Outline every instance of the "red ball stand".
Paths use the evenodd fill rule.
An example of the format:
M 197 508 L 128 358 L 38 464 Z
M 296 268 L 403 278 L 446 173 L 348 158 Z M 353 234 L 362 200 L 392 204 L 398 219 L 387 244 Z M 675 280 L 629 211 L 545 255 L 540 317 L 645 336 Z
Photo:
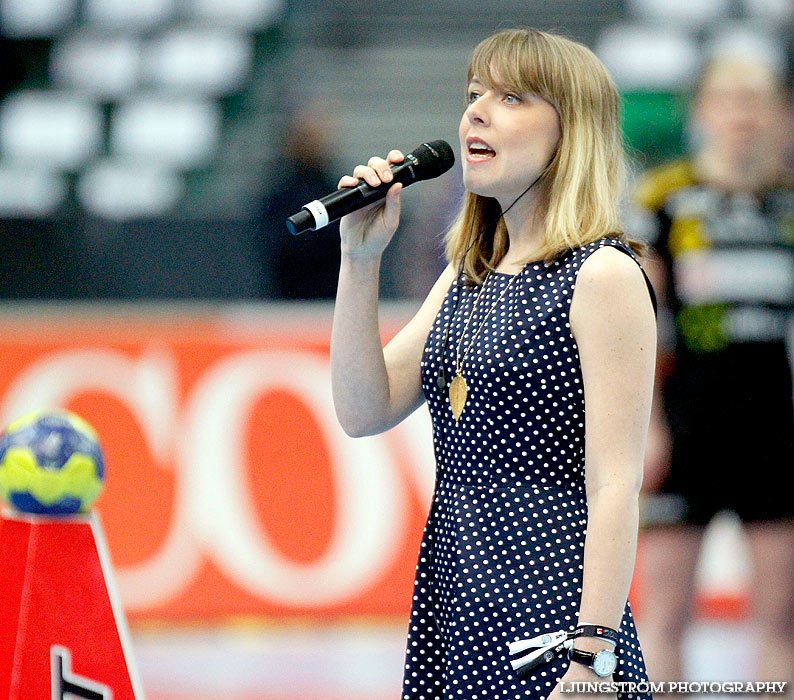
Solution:
M 43 517 L 3 511 L 0 517 L 0 700 L 71 700 L 78 697 L 87 700 L 144 700 L 133 659 L 127 626 L 116 590 L 101 526 L 95 514 L 67 517 Z

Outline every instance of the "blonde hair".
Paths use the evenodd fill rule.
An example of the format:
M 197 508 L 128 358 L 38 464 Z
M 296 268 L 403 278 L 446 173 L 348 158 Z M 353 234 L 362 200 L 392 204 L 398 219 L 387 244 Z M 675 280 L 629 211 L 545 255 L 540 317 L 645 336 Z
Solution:
M 567 38 L 531 29 L 513 29 L 500 32 L 484 40 L 475 49 L 468 69 L 467 84 L 474 76 L 488 89 L 500 88 L 538 95 L 554 106 L 560 118 L 561 136 L 558 148 L 537 185 L 545 186 L 548 196 L 542 212 L 545 216 L 544 243 L 536 256 L 549 264 L 570 249 L 610 235 L 622 240 L 642 255 L 647 249 L 644 244 L 629 240 L 622 229 L 618 212 L 618 202 L 625 177 L 626 168 L 619 114 L 619 96 L 616 86 L 601 61 L 586 47 Z M 446 236 L 447 260 L 461 266 L 467 277 L 475 283 L 480 284 L 488 270 L 493 270 L 506 254 L 509 241 L 500 206 L 496 199 L 466 191 L 458 216 Z

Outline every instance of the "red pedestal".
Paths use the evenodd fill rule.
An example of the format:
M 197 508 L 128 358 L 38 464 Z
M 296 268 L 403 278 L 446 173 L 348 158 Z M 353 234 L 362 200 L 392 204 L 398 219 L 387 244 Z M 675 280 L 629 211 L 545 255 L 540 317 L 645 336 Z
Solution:
M 29 516 L 4 511 L 0 517 L 0 700 L 34 700 L 84 698 L 88 700 L 144 700 L 133 661 L 126 624 L 117 594 L 100 524 L 95 515 L 60 518 Z

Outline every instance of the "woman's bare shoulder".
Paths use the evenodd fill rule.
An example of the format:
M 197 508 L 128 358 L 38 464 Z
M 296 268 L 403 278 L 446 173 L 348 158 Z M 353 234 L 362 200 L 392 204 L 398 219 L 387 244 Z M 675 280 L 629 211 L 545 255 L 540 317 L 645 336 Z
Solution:
M 652 303 L 643 272 L 638 262 L 623 251 L 613 246 L 603 246 L 590 254 L 582 264 L 578 273 L 570 313 L 572 327 L 581 326 L 585 317 L 614 317 L 627 315 L 637 321 L 645 320 L 651 323 L 655 323 Z

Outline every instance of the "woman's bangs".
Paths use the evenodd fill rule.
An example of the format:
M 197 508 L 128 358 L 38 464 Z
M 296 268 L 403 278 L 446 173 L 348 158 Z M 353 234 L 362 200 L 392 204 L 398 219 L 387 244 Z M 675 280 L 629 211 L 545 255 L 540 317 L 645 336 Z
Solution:
M 538 53 L 531 45 L 528 52 L 523 41 L 510 41 L 497 35 L 479 45 L 475 51 L 469 69 L 468 78 L 470 82 L 474 77 L 488 89 L 509 90 L 546 96 L 537 61 Z

